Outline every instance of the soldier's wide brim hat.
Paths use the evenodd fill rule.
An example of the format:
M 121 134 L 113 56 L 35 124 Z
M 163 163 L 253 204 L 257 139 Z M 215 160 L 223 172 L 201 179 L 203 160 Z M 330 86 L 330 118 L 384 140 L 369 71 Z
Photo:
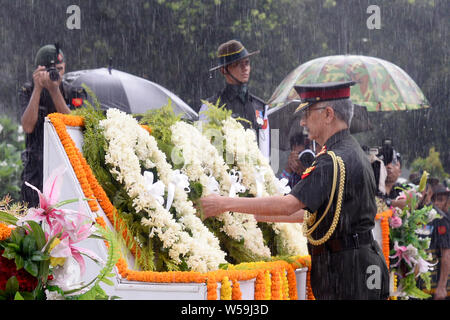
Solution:
M 51 64 L 52 62 L 56 64 L 58 64 L 64 62 L 64 55 L 62 51 L 54 45 L 53 44 L 49 44 L 44 46 L 39 49 L 36 55 L 35 60 L 35 65 L 38 66 L 47 66 Z
M 246 48 L 242 44 L 242 43 L 236 40 L 231 40 L 224 43 L 219 46 L 217 55 L 218 57 L 218 65 L 214 67 L 209 70 L 210 72 L 226 66 L 243 59 L 254 55 L 259 53 L 259 50 L 251 52 L 248 52 Z
M 350 96 L 350 87 L 356 83 L 353 81 L 342 81 L 340 82 L 331 82 L 311 84 L 296 85 L 294 87 L 301 100 L 301 102 L 294 112 L 294 114 L 298 114 L 300 112 L 305 110 L 310 107 L 314 104 L 319 102 L 326 101 L 342 99 L 348 99 Z

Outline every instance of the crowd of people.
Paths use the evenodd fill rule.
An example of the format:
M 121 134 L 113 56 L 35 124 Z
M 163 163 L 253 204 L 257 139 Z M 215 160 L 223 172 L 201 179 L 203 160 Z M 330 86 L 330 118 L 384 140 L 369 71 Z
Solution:
M 350 99 L 350 88 L 355 82 L 335 82 L 329 83 L 295 86 L 301 101 L 295 113 L 300 116 L 300 125 L 304 130 L 293 134 L 290 138 L 290 155 L 279 178 L 286 178 L 292 190 L 287 196 L 262 198 L 229 198 L 213 195 L 202 198 L 202 207 L 206 217 L 217 215 L 225 211 L 234 211 L 254 214 L 258 221 L 287 222 L 303 222 L 307 227 L 308 248 L 312 258 L 311 282 L 314 295 L 320 299 L 386 299 L 389 295 L 387 267 L 380 249 L 372 235 L 375 215 L 378 211 L 376 200 L 377 196 L 388 207 L 404 208 L 406 202 L 400 195 L 400 188 L 407 188 L 418 184 L 422 173 L 413 173 L 408 181 L 400 181 L 402 170 L 402 159 L 389 138 L 382 142 L 382 147 L 377 149 L 361 147 L 349 130 L 353 112 L 353 104 Z M 26 135 L 26 149 L 23 155 L 24 170 L 22 179 L 42 190 L 43 172 L 43 129 L 45 117 L 52 112 L 69 113 L 71 108 L 70 101 L 64 94 L 61 81 L 65 70 L 64 55 L 58 46 L 48 45 L 41 48 L 37 53 L 32 81 L 25 84 L 20 91 L 20 102 L 23 112 L 21 121 Z M 264 155 L 268 156 L 270 145 L 267 106 L 263 100 L 252 94 L 248 85 L 251 68 L 249 58 L 260 51 L 250 52 L 238 41 L 232 40 L 218 46 L 219 64 L 209 71 L 219 70 L 224 77 L 225 87 L 206 100 L 214 104 L 218 100 L 232 111 L 232 116 L 247 119 L 243 126 L 256 130 L 259 145 Z M 431 236 L 430 250 L 435 254 L 439 262 L 434 281 L 434 299 L 443 299 L 448 296 L 450 238 L 449 227 L 450 192 L 444 183 L 434 179 L 429 179 L 418 206 L 432 205 L 441 217 L 430 224 Z M 375 289 L 367 288 L 365 271 L 368 265 L 378 265 L 381 271 L 381 286 Z M 23 183 L 21 200 L 35 207 L 40 203 L 36 193 Z M 59 76 L 56 80 L 50 78 L 49 67 L 55 68 Z M 199 118 L 207 107 L 202 105 Z

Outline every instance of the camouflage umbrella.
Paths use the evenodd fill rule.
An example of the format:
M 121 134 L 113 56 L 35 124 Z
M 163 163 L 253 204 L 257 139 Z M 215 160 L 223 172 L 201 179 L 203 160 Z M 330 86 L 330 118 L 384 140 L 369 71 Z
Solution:
M 300 101 L 293 85 L 338 81 L 352 80 L 357 83 L 351 87 L 351 98 L 355 105 L 355 114 L 350 131 L 356 133 L 365 131 L 371 128 L 368 118 L 367 111 L 394 111 L 419 109 L 429 107 L 429 103 L 420 89 L 407 73 L 397 66 L 387 61 L 373 57 L 353 55 L 337 55 L 313 59 L 301 65 L 294 70 L 280 83 L 269 100 L 269 121 L 271 129 L 279 129 L 280 149 L 287 150 L 289 146 L 288 142 L 292 123 L 296 122 L 291 115 Z
M 294 85 L 348 80 L 356 81 L 356 85 L 351 88 L 351 98 L 354 103 L 365 106 L 368 111 L 394 111 L 419 109 L 429 107 L 429 103 L 420 89 L 407 73 L 397 66 L 387 61 L 373 57 L 353 55 L 338 55 L 318 58 L 304 63 L 291 72 L 279 85 L 268 102 L 271 108 L 282 107 L 299 98 L 293 87 Z

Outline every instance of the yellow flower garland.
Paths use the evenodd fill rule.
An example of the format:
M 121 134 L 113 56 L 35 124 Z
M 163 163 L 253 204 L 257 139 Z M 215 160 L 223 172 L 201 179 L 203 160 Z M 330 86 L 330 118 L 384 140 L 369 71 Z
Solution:
M 221 300 L 231 300 L 232 296 L 232 289 L 231 287 L 229 278 L 226 276 L 222 279 L 221 284 L 221 291 L 220 289 L 221 297 L 220 295 Z
M 230 270 L 218 270 L 205 273 L 193 272 L 159 272 L 130 270 L 125 259 L 121 257 L 116 265 L 120 275 L 128 280 L 163 283 L 207 283 L 207 300 L 217 300 L 217 282 L 226 283 L 232 281 L 231 298 L 237 300 L 242 298 L 239 281 L 255 279 L 255 300 L 272 299 L 279 299 L 286 298 L 297 299 L 296 282 L 294 268 L 310 266 L 310 256 L 305 257 L 297 257 L 292 264 L 282 261 L 247 263 L 235 266 L 230 266 Z M 97 200 L 105 214 L 112 223 L 116 230 L 120 230 L 127 244 L 131 246 L 131 252 L 136 256 L 140 256 L 139 249 L 130 237 L 125 224 L 118 215 L 116 210 L 104 192 L 82 154 L 73 141 L 67 131 L 66 126 L 80 127 L 84 125 L 83 117 L 54 113 L 49 115 L 50 120 L 55 128 L 86 197 Z M 99 209 L 96 201 L 89 201 L 90 207 L 94 213 Z M 106 224 L 100 216 L 96 221 L 106 229 Z M 224 291 L 224 298 L 229 296 L 228 291 Z M 150 134 L 151 128 L 144 127 Z M 224 290 L 228 290 L 225 284 Z M 227 282 L 223 280 L 227 278 Z

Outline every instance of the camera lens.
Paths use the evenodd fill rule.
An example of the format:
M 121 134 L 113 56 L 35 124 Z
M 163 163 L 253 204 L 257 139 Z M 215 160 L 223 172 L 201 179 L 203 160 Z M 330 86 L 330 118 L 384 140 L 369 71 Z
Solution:
M 52 68 L 47 72 L 49 72 L 49 76 L 52 81 L 58 81 L 60 76 L 58 71 L 54 68 Z
M 315 155 L 311 149 L 305 149 L 305 150 L 300 153 L 299 152 L 298 158 L 299 160 L 305 168 L 307 168 L 311 166 L 315 158 Z

